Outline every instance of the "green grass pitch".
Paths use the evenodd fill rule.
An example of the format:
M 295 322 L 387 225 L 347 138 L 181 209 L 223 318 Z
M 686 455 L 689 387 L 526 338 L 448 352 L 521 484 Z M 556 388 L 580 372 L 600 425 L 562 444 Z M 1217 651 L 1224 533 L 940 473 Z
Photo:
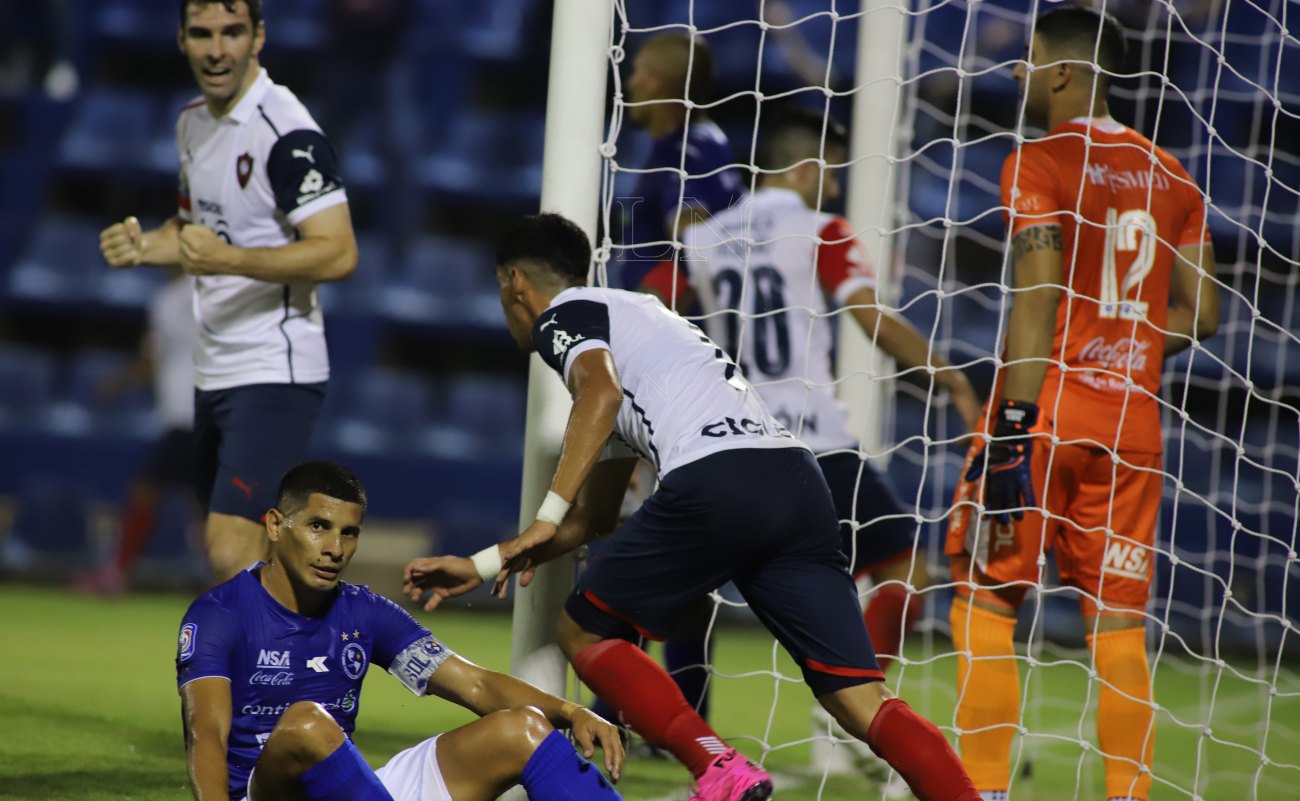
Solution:
M 188 600 L 180 596 L 129 596 L 115 603 L 76 597 L 58 590 L 0 587 L 0 640 L 6 652 L 0 667 L 0 800 L 67 799 L 71 801 L 174 801 L 188 797 L 173 665 L 177 626 Z M 1260 747 L 1273 762 L 1300 764 L 1300 683 L 1293 666 L 1284 672 L 1270 706 L 1268 692 L 1232 674 L 1165 657 L 1156 672 L 1157 701 L 1168 710 L 1159 714 L 1155 774 L 1177 787 L 1157 782 L 1152 799 L 1185 799 L 1194 783 L 1204 799 L 1300 799 L 1300 771 L 1283 765 L 1261 766 Z M 757 627 L 726 627 L 719 634 L 713 719 L 720 733 L 754 756 L 779 775 L 777 799 L 792 801 L 882 797 L 878 782 L 862 774 L 824 776 L 810 763 L 810 695 L 801 683 L 774 675 L 797 676 L 792 664 Z M 1036 666 L 1026 688 L 1025 723 L 1033 733 L 1019 741 L 1031 771 L 1012 788 L 1016 801 L 1101 800 L 1104 794 L 1099 757 L 1079 744 L 1093 739 L 1086 669 L 1074 663 Z M 365 683 L 356 741 L 373 764 L 426 737 L 469 720 L 469 713 L 436 699 L 416 699 L 385 674 L 374 672 Z M 903 676 L 891 672 L 891 681 L 917 709 L 941 725 L 951 725 L 955 663 L 946 640 L 916 637 Z M 445 610 L 419 617 L 455 650 L 484 665 L 505 670 L 509 652 L 509 620 L 505 616 Z M 686 776 L 674 763 L 645 758 L 631 761 L 619 788 L 630 801 L 686 798 Z M 1216 698 L 1207 721 L 1205 700 Z M 1267 740 L 1261 721 L 1268 715 Z

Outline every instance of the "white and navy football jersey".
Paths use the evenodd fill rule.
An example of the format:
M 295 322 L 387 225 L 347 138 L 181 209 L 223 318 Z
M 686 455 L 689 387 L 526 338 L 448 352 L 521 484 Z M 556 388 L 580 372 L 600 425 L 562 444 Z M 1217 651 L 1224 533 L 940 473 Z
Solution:
M 243 799 L 251 771 L 280 716 L 291 704 L 304 699 L 322 704 L 348 736 L 355 730 L 364 676 L 372 664 L 386 670 L 416 695 L 426 695 L 430 677 L 454 653 L 396 604 L 372 592 L 368 587 L 341 582 L 323 616 L 309 618 L 286 609 L 266 592 L 256 574 L 247 570 L 197 598 L 188 608 L 180 627 L 176 664 L 178 687 L 201 678 L 216 677 L 230 681 L 231 721 L 227 750 L 230 799 Z
M 263 68 L 243 98 L 224 117 L 214 118 L 201 99 L 183 108 L 176 126 L 180 163 L 178 215 L 182 221 L 205 225 L 230 244 L 243 248 L 280 247 L 296 240 L 296 225 L 324 209 L 347 201 L 334 151 L 306 109 L 288 89 L 272 82 Z M 259 383 L 315 383 L 327 380 L 329 373 L 323 318 L 314 282 L 275 284 L 238 276 L 204 276 L 195 279 L 195 316 L 200 338 L 194 355 L 197 388 L 214 390 Z
M 875 286 L 875 271 L 843 218 L 811 210 L 794 190 L 764 187 L 740 203 L 684 231 L 682 264 L 704 314 L 701 323 L 707 333 L 736 359 L 775 417 L 818 453 L 856 446 L 857 440 L 848 428 L 846 409 L 834 398 L 832 355 L 834 318 L 828 316 L 829 300 L 838 308 L 857 289 Z M 664 264 L 647 282 L 669 297 L 672 264 Z
M 660 479 L 676 468 L 718 451 L 746 448 L 803 447 L 766 409 L 761 399 L 727 355 L 696 326 L 668 310 L 660 301 L 644 293 L 592 287 L 573 287 L 558 293 L 533 327 L 533 342 L 542 358 L 567 381 L 570 367 L 579 354 L 595 348 L 610 350 L 624 394 L 607 456 L 639 456 L 654 464 Z

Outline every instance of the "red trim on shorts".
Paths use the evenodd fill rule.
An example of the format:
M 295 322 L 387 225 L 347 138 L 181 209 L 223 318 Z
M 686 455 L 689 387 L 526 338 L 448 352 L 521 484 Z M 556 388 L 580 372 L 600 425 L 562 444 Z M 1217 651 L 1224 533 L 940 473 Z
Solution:
M 634 628 L 642 636 L 653 641 L 663 641 L 665 637 L 655 635 L 642 627 L 628 616 L 615 610 L 594 594 L 591 590 L 583 592 L 583 597 L 603 612 Z
M 916 548 L 912 547 L 898 553 L 859 569 L 853 572 L 853 576 L 855 581 L 879 569 L 891 566 L 906 559 L 910 559 Z
M 882 670 L 876 670 L 828 665 L 812 659 L 805 659 L 806 666 L 819 672 L 842 677 L 875 679 L 880 680 L 885 679 Z

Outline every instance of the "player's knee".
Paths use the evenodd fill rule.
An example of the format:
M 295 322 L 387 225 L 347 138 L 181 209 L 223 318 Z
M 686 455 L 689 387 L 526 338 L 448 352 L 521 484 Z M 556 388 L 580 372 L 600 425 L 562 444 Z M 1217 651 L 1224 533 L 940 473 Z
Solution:
M 309 762 L 319 761 L 334 751 L 342 742 L 345 736 L 336 721 L 318 702 L 300 701 L 290 705 L 280 717 L 266 744 L 266 752 L 284 757 L 292 757 Z
M 510 754 L 516 758 L 521 769 L 546 737 L 555 729 L 544 714 L 535 707 L 528 706 L 499 711 L 490 716 L 494 727 L 493 738 L 501 752 Z
M 846 732 L 865 742 L 872 723 L 881 706 L 888 700 L 894 696 L 883 681 L 873 681 L 851 686 L 829 693 L 819 695 L 817 699 Z

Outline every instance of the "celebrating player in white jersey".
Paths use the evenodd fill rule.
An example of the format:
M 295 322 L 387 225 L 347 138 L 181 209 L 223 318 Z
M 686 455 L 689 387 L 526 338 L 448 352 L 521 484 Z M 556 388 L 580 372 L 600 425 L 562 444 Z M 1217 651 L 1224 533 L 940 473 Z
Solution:
M 771 776 L 726 745 L 689 704 L 662 668 L 633 643 L 638 635 L 662 640 L 682 611 L 728 581 L 734 581 L 751 607 L 795 659 L 815 697 L 839 723 L 893 766 L 922 801 L 977 801 L 975 790 L 943 734 L 887 691 L 856 602 L 829 488 L 808 449 L 772 416 L 731 359 L 699 329 L 643 293 L 584 287 L 590 269 L 591 245 L 582 230 L 560 215 L 544 214 L 523 219 L 502 241 L 497 272 L 507 324 L 521 347 L 537 351 L 564 379 L 574 400 L 555 477 L 537 519 L 519 537 L 469 557 L 415 559 L 406 569 L 406 588 L 416 600 L 427 588 L 436 592 L 428 606 L 494 579 L 503 594 L 508 575 L 548 561 L 613 528 L 636 455 L 652 462 L 659 472 L 659 488 L 617 531 L 601 559 L 583 573 L 558 622 L 557 640 L 581 679 L 652 745 L 670 751 L 691 771 L 699 785 L 694 801 L 761 801 L 772 793 Z
M 146 233 L 133 216 L 101 233 L 101 250 L 111 266 L 124 269 L 142 264 L 179 265 L 194 278 L 199 344 L 195 351 L 198 494 L 207 511 L 206 540 L 209 560 L 217 577 L 225 579 L 263 556 L 267 547 L 260 519 L 273 502 L 277 478 L 303 455 L 323 402 L 329 368 L 317 282 L 347 279 L 355 269 L 357 254 L 346 197 L 333 150 L 305 108 L 289 90 L 272 82 L 257 60 L 266 38 L 259 0 L 181 0 L 179 43 L 203 95 L 182 110 L 177 126 L 180 171 L 177 215 Z
M 672 260 L 660 263 L 641 287 L 683 310 L 698 298 L 704 330 L 739 362 L 773 415 L 813 449 L 832 492 L 855 576 L 869 575 L 877 585 L 863 615 L 878 655 L 897 655 L 902 636 L 918 615 L 922 605 L 908 597 L 908 585 L 923 587 L 929 583 L 924 561 L 913 561 L 916 526 L 887 485 L 859 455 L 859 443 L 848 427 L 846 411 L 833 395 L 832 357 L 834 316 L 829 315 L 827 297 L 850 312 L 863 331 L 905 369 L 932 365 L 937 386 L 947 389 L 967 428 L 974 426 L 981 405 L 967 377 L 930 348 L 930 343 L 902 317 L 882 311 L 876 302 L 874 269 L 845 219 L 815 210 L 840 194 L 836 174 L 819 163 L 842 164 L 847 156 L 847 133 L 841 124 L 810 111 L 792 110 L 778 117 L 764 137 L 759 158 L 762 173 L 757 191 L 740 203 L 687 230 L 683 236 L 687 286 Z

